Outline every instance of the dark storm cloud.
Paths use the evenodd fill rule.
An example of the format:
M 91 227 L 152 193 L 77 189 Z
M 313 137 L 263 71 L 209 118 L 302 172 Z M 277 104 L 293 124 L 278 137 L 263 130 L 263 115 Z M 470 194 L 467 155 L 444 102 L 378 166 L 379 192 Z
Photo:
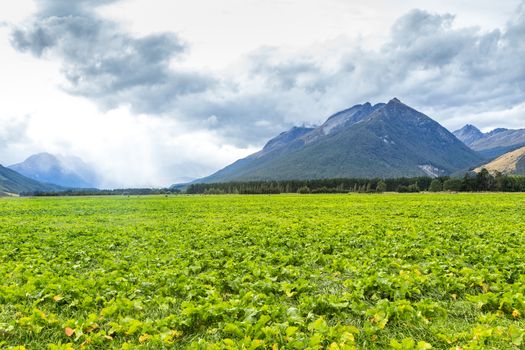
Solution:
M 122 104 L 130 105 L 136 112 L 159 113 L 170 111 L 178 96 L 203 91 L 213 84 L 213 80 L 195 72 L 174 70 L 170 68 L 170 61 L 177 58 L 184 53 L 185 44 L 173 33 L 162 33 L 136 38 L 121 32 L 114 23 L 100 18 L 91 10 L 97 6 L 107 4 L 115 1 L 103 0 L 92 1 L 47 0 L 38 2 L 40 9 L 35 19 L 25 27 L 19 27 L 12 31 L 12 42 L 14 47 L 23 52 L 29 52 L 36 56 L 58 57 L 62 62 L 63 73 L 68 83 L 64 88 L 70 93 L 94 99 L 105 108 L 112 108 Z
M 502 112 L 525 102 L 525 5 L 520 7 L 504 28 L 484 32 L 478 28 L 455 28 L 453 15 L 429 13 L 421 10 L 414 10 L 399 18 L 393 26 L 388 40 L 376 51 L 348 42 L 338 42 L 339 47 L 311 48 L 306 52 L 293 55 L 280 53 L 280 49 L 262 48 L 246 58 L 245 65 L 240 65 L 234 77 L 210 77 L 188 70 L 176 70 L 170 67 L 170 62 L 181 58 L 187 47 L 174 33 L 163 33 L 137 38 L 122 32 L 117 25 L 96 15 L 92 8 L 114 2 L 107 0 L 90 1 L 41 0 L 39 14 L 25 27 L 17 27 L 12 34 L 13 45 L 21 51 L 60 59 L 68 85 L 63 88 L 72 93 L 90 98 L 106 108 L 129 104 L 135 111 L 163 115 L 174 115 L 197 127 L 214 130 L 236 145 L 257 144 L 294 124 L 305 122 L 319 122 L 332 113 L 356 103 L 386 101 L 395 96 L 445 123 L 449 118 L 491 111 Z

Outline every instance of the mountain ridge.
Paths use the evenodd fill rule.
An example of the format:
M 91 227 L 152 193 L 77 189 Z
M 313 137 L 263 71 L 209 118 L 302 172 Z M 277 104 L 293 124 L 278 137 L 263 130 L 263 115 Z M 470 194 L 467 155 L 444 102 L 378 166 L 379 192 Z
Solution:
M 280 180 L 349 177 L 367 177 L 437 176 L 449 174 L 459 170 L 467 170 L 481 163 L 483 159 L 434 120 L 394 98 L 386 104 L 382 103 L 373 106 L 369 103 L 354 106 L 330 116 L 324 123 L 312 130 L 290 140 L 277 149 L 261 154 L 261 151 L 239 160 L 211 175 L 193 182 L 218 182 L 264 180 Z
M 516 149 L 525 146 L 525 129 L 514 129 L 498 128 L 486 133 L 481 132 L 478 128 L 470 124 L 464 125 L 464 127 L 453 132 L 454 135 L 472 149 L 479 153 L 487 159 L 494 159 L 508 152 Z
M 26 177 L 9 168 L 0 165 L 0 193 L 9 194 L 19 194 L 23 192 L 49 191 L 51 192 L 63 190 L 63 188 L 59 186 L 48 184 L 44 184 L 32 179 Z

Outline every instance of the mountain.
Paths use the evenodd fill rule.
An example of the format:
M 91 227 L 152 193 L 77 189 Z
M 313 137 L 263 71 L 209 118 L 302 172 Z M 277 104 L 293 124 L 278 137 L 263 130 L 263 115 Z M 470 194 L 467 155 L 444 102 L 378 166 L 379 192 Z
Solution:
M 476 127 L 470 124 L 467 124 L 462 128 L 453 132 L 454 135 L 460 140 L 467 145 L 467 146 L 484 137 L 484 134 Z
M 402 103 L 397 99 L 393 99 L 387 103 L 372 105 L 368 103 L 358 105 L 333 115 L 317 128 L 293 128 L 269 141 L 262 150 L 243 159 L 237 161 L 212 175 L 194 182 L 217 182 L 298 179 L 331 178 L 353 177 L 358 178 L 416 176 L 436 176 L 450 174 L 459 170 L 466 170 L 481 163 L 483 159 L 434 120 Z
M 479 153 L 487 159 L 492 159 L 497 157 L 510 151 L 525 145 L 525 129 L 513 129 L 497 128 L 487 133 L 483 133 L 473 125 L 467 125 L 460 129 L 455 131 L 454 130 L 454 135 L 472 149 Z
M 64 190 L 60 187 L 55 185 L 45 184 L 39 182 L 32 179 L 26 177 L 12 170 L 7 168 L 0 165 L 0 195 L 4 194 L 17 194 L 23 192 L 48 191 L 55 191 Z
M 69 188 L 92 188 L 96 187 L 96 175 L 79 157 L 61 157 L 46 153 L 40 153 L 31 156 L 21 163 L 9 166 L 9 168 L 25 176 L 43 183 L 50 183 Z
M 479 167 L 473 170 L 478 173 L 483 168 L 487 169 L 491 173 L 499 172 L 505 174 L 525 175 L 525 147 L 521 147 L 513 151 L 506 153 L 492 161 Z
M 280 134 L 276 137 L 267 142 L 263 149 L 259 154 L 260 155 L 265 154 L 283 147 L 295 140 L 301 137 L 314 130 L 314 128 L 304 127 L 294 127 L 288 131 L 284 132 Z

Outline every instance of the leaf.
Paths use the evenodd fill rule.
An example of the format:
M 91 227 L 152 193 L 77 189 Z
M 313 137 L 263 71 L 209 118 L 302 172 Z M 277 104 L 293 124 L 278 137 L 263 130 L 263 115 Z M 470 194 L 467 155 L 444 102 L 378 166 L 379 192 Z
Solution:
M 320 333 L 326 333 L 329 329 L 329 328 L 324 318 L 322 317 L 321 317 L 317 319 L 317 320 L 310 324 L 309 329 Z
M 311 336 L 309 341 L 310 347 L 315 348 L 319 346 L 322 343 L 323 339 L 321 335 L 320 334 L 316 334 L 312 336 Z
M 415 341 L 411 338 L 406 338 L 402 340 L 401 344 L 403 347 L 403 349 L 413 349 L 415 346 Z
M 141 343 L 141 344 L 147 341 L 151 336 L 148 334 L 146 333 L 142 335 L 139 338 L 139 343 Z
M 69 337 L 71 337 L 75 332 L 75 330 L 69 327 L 66 327 L 65 330 L 65 334 Z
M 232 323 L 228 323 L 224 326 L 223 331 L 224 333 L 229 335 L 233 335 L 239 337 L 241 337 L 243 334 L 242 330 L 236 324 Z
M 391 339 L 390 342 L 390 347 L 391 345 L 392 349 L 397 350 L 403 350 L 402 344 L 400 343 L 395 339 Z
M 340 348 L 338 344 L 334 342 L 333 343 L 332 342 L 328 348 L 328 350 L 340 350 Z
M 288 327 L 287 327 L 285 332 L 287 337 L 291 337 L 298 331 L 298 327 L 290 326 Z
M 349 332 L 344 332 L 341 337 L 341 342 L 346 344 L 347 343 L 352 344 L 355 342 L 355 338 L 353 334 Z
M 523 339 L 525 334 L 525 330 L 519 328 L 514 326 L 515 325 L 511 325 L 509 328 L 509 333 L 512 343 L 517 346 L 521 346 L 523 342 Z
M 428 343 L 423 341 L 420 341 L 417 343 L 416 350 L 427 350 L 432 349 L 432 345 Z
M 96 323 L 94 323 L 85 328 L 84 332 L 86 333 L 90 333 L 98 329 L 99 329 L 99 325 Z
M 229 347 L 233 347 L 235 346 L 235 342 L 231 339 L 227 338 L 225 339 L 223 339 L 223 343 L 227 346 Z

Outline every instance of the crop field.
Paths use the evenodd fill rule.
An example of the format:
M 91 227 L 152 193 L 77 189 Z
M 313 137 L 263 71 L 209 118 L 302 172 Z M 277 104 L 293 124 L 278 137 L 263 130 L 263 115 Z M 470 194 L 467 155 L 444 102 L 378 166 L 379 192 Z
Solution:
M 404 349 L 525 349 L 525 194 L 408 194 L 360 195 L 334 195 L 93 197 L 0 199 L 0 349 Z

